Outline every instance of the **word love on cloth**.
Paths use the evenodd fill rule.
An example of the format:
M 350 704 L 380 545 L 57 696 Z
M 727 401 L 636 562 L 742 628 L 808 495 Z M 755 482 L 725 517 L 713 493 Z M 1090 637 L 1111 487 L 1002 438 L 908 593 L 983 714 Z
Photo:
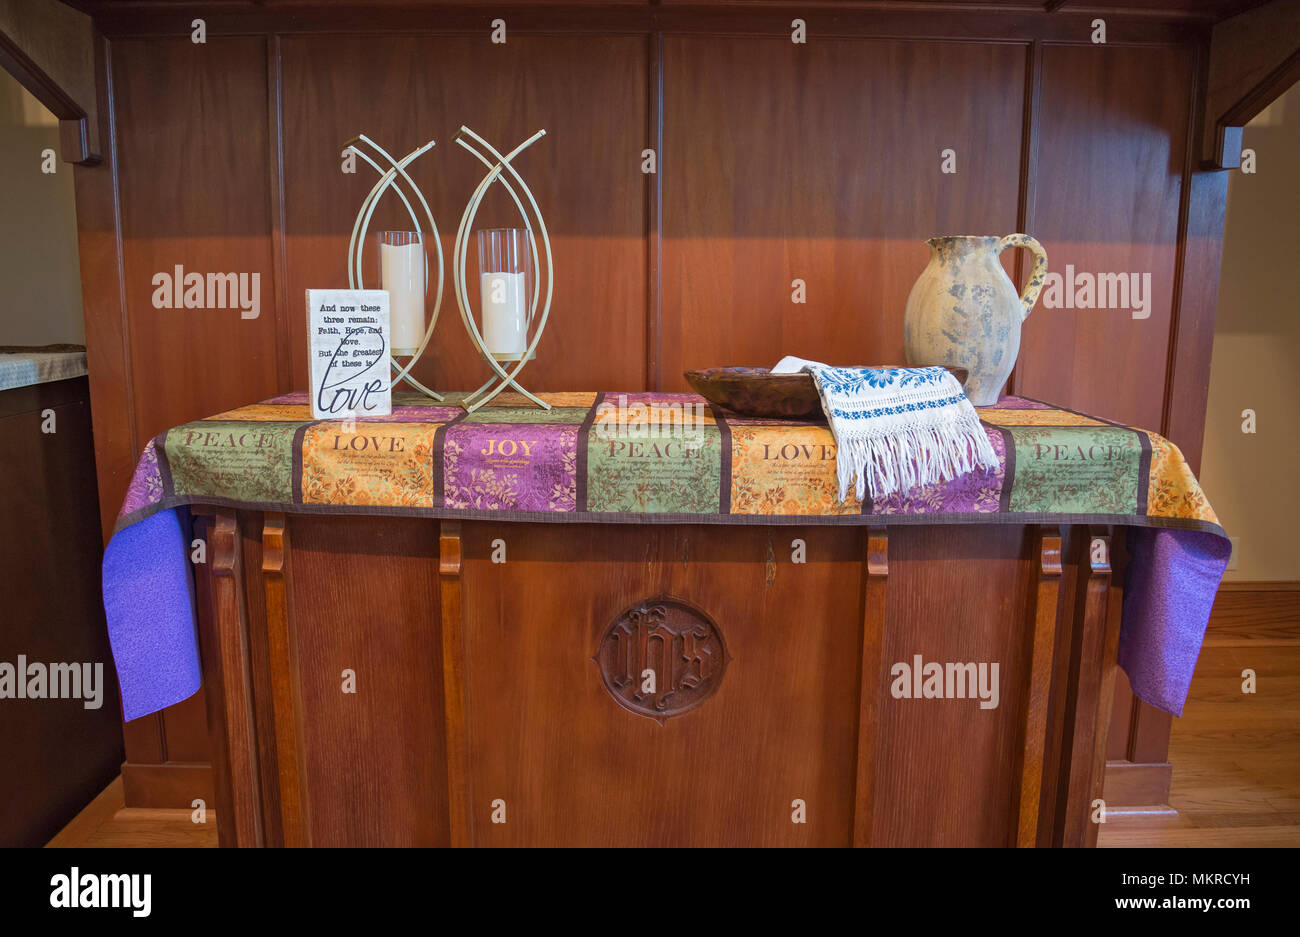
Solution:
M 364 451 L 368 450 L 394 452 L 402 452 L 405 441 L 403 437 L 395 435 L 382 436 L 378 435 L 363 435 L 358 433 L 344 431 L 333 435 L 333 448 L 337 450 L 342 449 L 357 451 Z
M 764 443 L 762 459 L 767 460 L 779 460 L 790 461 L 802 459 L 808 461 L 833 462 L 836 457 L 836 447 L 832 444 L 813 445 L 803 444 L 783 444 L 778 449 Z

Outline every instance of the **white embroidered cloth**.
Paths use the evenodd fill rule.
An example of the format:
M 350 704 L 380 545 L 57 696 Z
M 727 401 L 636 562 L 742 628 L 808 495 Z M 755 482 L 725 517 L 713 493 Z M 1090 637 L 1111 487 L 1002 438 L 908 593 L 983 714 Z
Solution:
M 837 446 L 837 468 L 840 500 L 844 501 L 852 484 L 860 500 L 869 493 L 873 499 L 966 474 L 978 469 L 996 470 L 999 462 L 976 413 L 955 377 L 943 367 L 903 368 L 843 368 L 787 356 L 771 373 L 811 372 Z

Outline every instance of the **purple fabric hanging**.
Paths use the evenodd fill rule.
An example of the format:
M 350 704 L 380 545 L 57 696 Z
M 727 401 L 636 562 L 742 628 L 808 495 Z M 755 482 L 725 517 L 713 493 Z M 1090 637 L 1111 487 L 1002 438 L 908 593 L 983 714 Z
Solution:
M 1129 563 L 1127 573 L 1118 659 L 1137 697 L 1176 716 L 1181 716 L 1214 600 L 1231 551 L 1230 541 L 1218 534 L 1201 531 L 1133 527 L 1128 534 Z
M 103 562 L 103 594 L 110 642 L 117 667 L 124 721 L 133 720 L 184 700 L 200 689 L 201 681 L 191 572 L 184 509 L 169 509 L 118 530 L 106 549 Z

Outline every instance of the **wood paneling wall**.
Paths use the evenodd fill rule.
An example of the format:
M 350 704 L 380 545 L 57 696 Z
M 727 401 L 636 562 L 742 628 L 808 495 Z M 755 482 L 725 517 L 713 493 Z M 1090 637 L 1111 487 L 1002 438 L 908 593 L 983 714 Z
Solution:
M 663 270 L 663 384 L 667 389 L 688 390 L 682 370 L 730 364 L 770 366 L 784 354 L 840 362 L 890 363 L 903 361 L 902 312 L 910 289 L 929 258 L 923 240 L 937 234 L 1011 233 L 1016 224 L 1026 46 L 901 40 L 821 40 L 807 48 L 779 38 L 670 37 L 665 43 Z M 941 150 L 956 150 L 958 173 L 941 173 Z M 804 280 L 807 303 L 792 303 L 793 280 Z
M 292 367 L 285 386 L 306 387 L 308 379 L 302 295 L 307 288 L 348 285 L 344 260 L 356 212 L 377 175 L 358 159 L 356 174 L 342 173 L 341 144 L 361 131 L 397 157 L 432 138 L 437 147 L 415 164 L 413 175 L 434 210 L 448 268 L 461 211 L 484 172 L 482 165 L 452 139 L 463 123 L 506 151 L 542 127 L 548 135 L 518 159 L 518 167 L 536 193 L 552 235 L 556 278 L 553 312 L 544 340 L 546 350 L 526 371 L 526 386 L 548 389 L 646 387 L 644 332 L 646 263 L 646 183 L 640 169 L 649 104 L 646 89 L 648 42 L 636 37 L 522 36 L 495 47 L 480 38 L 288 37 L 279 43 L 284 161 L 284 217 L 288 320 Z M 449 276 L 434 347 L 421 361 L 416 372 L 430 387 L 474 389 L 488 376 L 460 323 Z M 478 227 L 518 225 L 518 213 L 497 186 L 475 220 Z M 399 201 L 389 195 L 370 230 L 411 227 Z M 374 259 L 368 255 L 366 269 L 376 286 Z
M 50 692 L 56 679 L 55 661 L 78 668 L 75 686 L 84 694 L 95 687 L 101 695 L 97 709 L 88 698 L 13 698 L 12 682 L 7 690 L 0 722 L 0 747 L 8 767 L 0 775 L 0 843 L 7 847 L 41 848 L 115 777 L 124 751 L 117 729 L 121 716 L 102 603 L 97 516 L 87 380 L 81 377 L 0 391 L 0 443 L 6 456 L 0 467 L 0 567 L 4 572 L 5 601 L 0 638 L 0 657 L 25 685 L 28 675 L 21 658 L 49 669 Z M 97 680 L 80 668 L 103 668 Z M 41 431 L 53 418 L 57 432 Z
M 900 362 L 903 302 L 926 261 L 929 235 L 1032 233 L 1045 243 L 1054 270 L 1151 274 L 1150 317 L 1136 320 L 1126 311 L 1037 309 L 1027 322 L 1014 390 L 1165 432 L 1198 465 L 1225 189 L 1221 177 L 1195 171 L 1209 24 L 1179 13 L 1111 16 L 1106 46 L 1091 43 L 1093 14 L 848 4 L 810 8 L 645 2 L 620 4 L 507 4 L 499 10 L 430 4 L 310 7 L 272 3 L 209 8 L 90 6 L 105 39 L 99 64 L 108 143 L 103 167 L 77 169 L 92 395 L 106 532 L 142 445 L 167 427 L 306 384 L 303 289 L 346 285 L 345 249 L 353 215 L 374 177 L 368 166 L 342 173 L 341 144 L 363 131 L 397 154 L 433 137 L 439 143 L 415 170 L 439 221 L 445 253 L 480 167 L 452 141 L 461 122 L 506 147 L 542 126 L 549 134 L 519 160 L 553 231 L 557 280 L 552 322 L 524 382 L 535 389 L 683 389 L 686 367 L 772 363 L 784 354 L 879 363 Z M 188 271 L 260 273 L 261 317 L 242 320 L 238 310 L 153 309 L 151 277 L 180 264 Z M 201 755 L 202 699 L 127 727 L 128 762 L 170 762 L 180 778 Z M 448 285 L 433 351 L 419 367 L 423 380 L 446 390 L 478 386 L 486 371 L 470 354 Z M 503 201 L 488 200 L 479 223 L 513 223 Z M 371 229 L 407 225 L 395 205 L 384 205 Z M 808 43 L 790 43 L 791 17 L 808 17 Z M 207 43 L 190 42 L 191 14 L 207 16 Z M 490 21 L 507 19 L 508 43 L 490 43 Z M 643 149 L 658 151 L 657 173 L 641 173 Z M 955 150 L 958 172 L 940 172 L 941 150 Z M 807 303 L 791 302 L 792 280 L 806 283 Z M 1024 261 L 1007 253 L 1003 262 L 1020 277 Z
M 182 40 L 134 40 L 114 44 L 114 82 L 117 125 L 118 185 L 121 196 L 123 265 L 137 445 L 173 425 L 275 394 L 282 378 L 276 371 L 276 307 L 269 286 L 274 284 L 270 202 L 266 196 L 270 174 L 265 40 L 239 38 L 205 46 Z M 262 313 L 255 319 L 242 319 L 239 309 L 154 309 L 155 273 L 172 274 L 177 264 L 189 272 L 260 272 Z
M 1178 248 L 1182 176 L 1187 152 L 1194 55 L 1184 48 L 1100 48 L 1048 45 L 1043 48 L 1040 120 L 1035 125 L 1038 136 L 1038 169 L 1034 207 L 1026 227 L 1047 246 L 1051 269 L 1063 272 L 1067 263 L 1080 273 L 1150 273 L 1151 291 L 1146 319 L 1135 319 L 1127 309 L 1047 309 L 1040 305 L 1025 323 L 1016 387 L 1046 400 L 1068 399 L 1072 407 L 1131 424 L 1155 428 L 1161 425 Z

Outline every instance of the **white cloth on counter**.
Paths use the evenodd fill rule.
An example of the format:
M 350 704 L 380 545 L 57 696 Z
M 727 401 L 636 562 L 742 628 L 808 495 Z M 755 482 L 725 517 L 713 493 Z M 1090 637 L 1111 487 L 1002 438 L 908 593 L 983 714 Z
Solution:
M 774 374 L 811 373 L 835 441 L 840 501 L 845 500 L 852 485 L 859 499 L 885 497 L 912 487 L 947 480 L 981 469 L 996 470 L 1000 464 L 981 422 L 954 375 L 944 367 L 899 368 L 838 367 L 787 355 L 769 372 Z
M 85 352 L 51 352 L 26 351 L 14 353 L 0 353 L 0 391 L 83 376 L 87 374 L 87 360 Z

